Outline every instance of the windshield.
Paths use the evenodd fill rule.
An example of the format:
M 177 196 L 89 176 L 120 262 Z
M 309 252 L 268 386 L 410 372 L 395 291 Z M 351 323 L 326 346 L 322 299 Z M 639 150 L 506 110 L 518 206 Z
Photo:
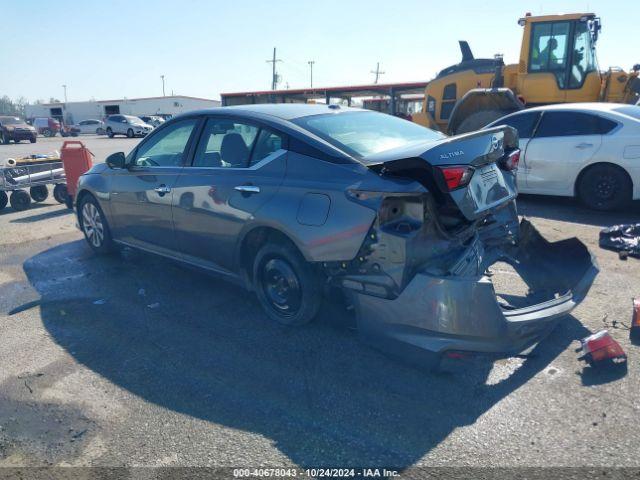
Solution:
M 297 124 L 356 157 L 361 158 L 408 144 L 420 141 L 433 141 L 443 138 L 443 134 L 423 127 L 415 123 L 386 114 L 374 112 L 347 112 L 349 113 L 326 114 L 304 117 L 292 121 Z
M 640 120 L 640 106 L 635 106 L 631 105 L 613 109 L 615 111 L 634 118 L 638 120 Z
M 20 124 L 24 122 L 20 119 L 21 118 L 16 117 L 0 117 L 0 123 L 7 125 L 14 124 Z
M 138 117 L 134 116 L 125 115 L 125 117 L 129 123 L 145 123 L 143 120 Z

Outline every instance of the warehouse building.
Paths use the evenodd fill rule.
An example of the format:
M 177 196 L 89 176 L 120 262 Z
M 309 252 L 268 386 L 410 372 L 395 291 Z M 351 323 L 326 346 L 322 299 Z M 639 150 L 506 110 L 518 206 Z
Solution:
M 154 97 L 94 101 L 47 103 L 29 105 L 25 107 L 26 118 L 47 117 L 52 117 L 70 124 L 89 119 L 100 119 L 113 114 L 124 114 L 137 116 L 152 115 L 170 116 L 189 111 L 220 106 L 220 101 L 179 95 L 172 96 Z

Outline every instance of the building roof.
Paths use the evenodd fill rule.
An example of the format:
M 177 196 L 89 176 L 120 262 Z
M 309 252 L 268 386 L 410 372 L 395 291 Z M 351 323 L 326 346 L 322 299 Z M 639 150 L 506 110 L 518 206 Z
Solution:
M 148 100 L 169 99 L 188 99 L 204 101 L 210 101 L 219 102 L 219 100 L 209 99 L 205 98 L 182 95 L 171 95 L 167 96 L 144 97 L 132 98 L 126 98 L 107 100 L 93 100 L 79 101 L 65 102 L 43 103 L 39 105 L 46 106 L 55 106 L 67 104 L 82 103 L 117 103 L 124 102 Z

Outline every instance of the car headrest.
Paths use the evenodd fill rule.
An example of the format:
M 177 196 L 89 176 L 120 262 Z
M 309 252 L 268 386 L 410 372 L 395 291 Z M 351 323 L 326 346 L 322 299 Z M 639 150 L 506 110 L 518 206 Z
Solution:
M 242 137 L 239 133 L 232 132 L 225 135 L 222 141 L 221 146 L 220 153 L 223 161 L 227 163 L 232 167 L 243 167 L 247 165 L 249 154 L 249 150 Z

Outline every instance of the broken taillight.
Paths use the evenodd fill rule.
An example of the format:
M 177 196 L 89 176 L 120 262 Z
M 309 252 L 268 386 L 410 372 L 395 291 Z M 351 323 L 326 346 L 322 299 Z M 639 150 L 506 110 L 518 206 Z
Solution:
M 627 357 L 621 346 L 612 338 L 607 330 L 602 330 L 581 340 L 582 348 L 582 354 L 580 358 L 585 360 L 591 365 L 595 365 L 605 361 L 610 363 L 619 364 L 626 363 Z
M 450 191 L 466 186 L 470 181 L 474 171 L 470 166 L 448 166 L 446 167 L 439 167 L 442 173 L 448 189 Z
M 508 153 L 501 162 L 501 166 L 506 170 L 512 171 L 517 169 L 519 163 L 521 151 L 517 149 Z

